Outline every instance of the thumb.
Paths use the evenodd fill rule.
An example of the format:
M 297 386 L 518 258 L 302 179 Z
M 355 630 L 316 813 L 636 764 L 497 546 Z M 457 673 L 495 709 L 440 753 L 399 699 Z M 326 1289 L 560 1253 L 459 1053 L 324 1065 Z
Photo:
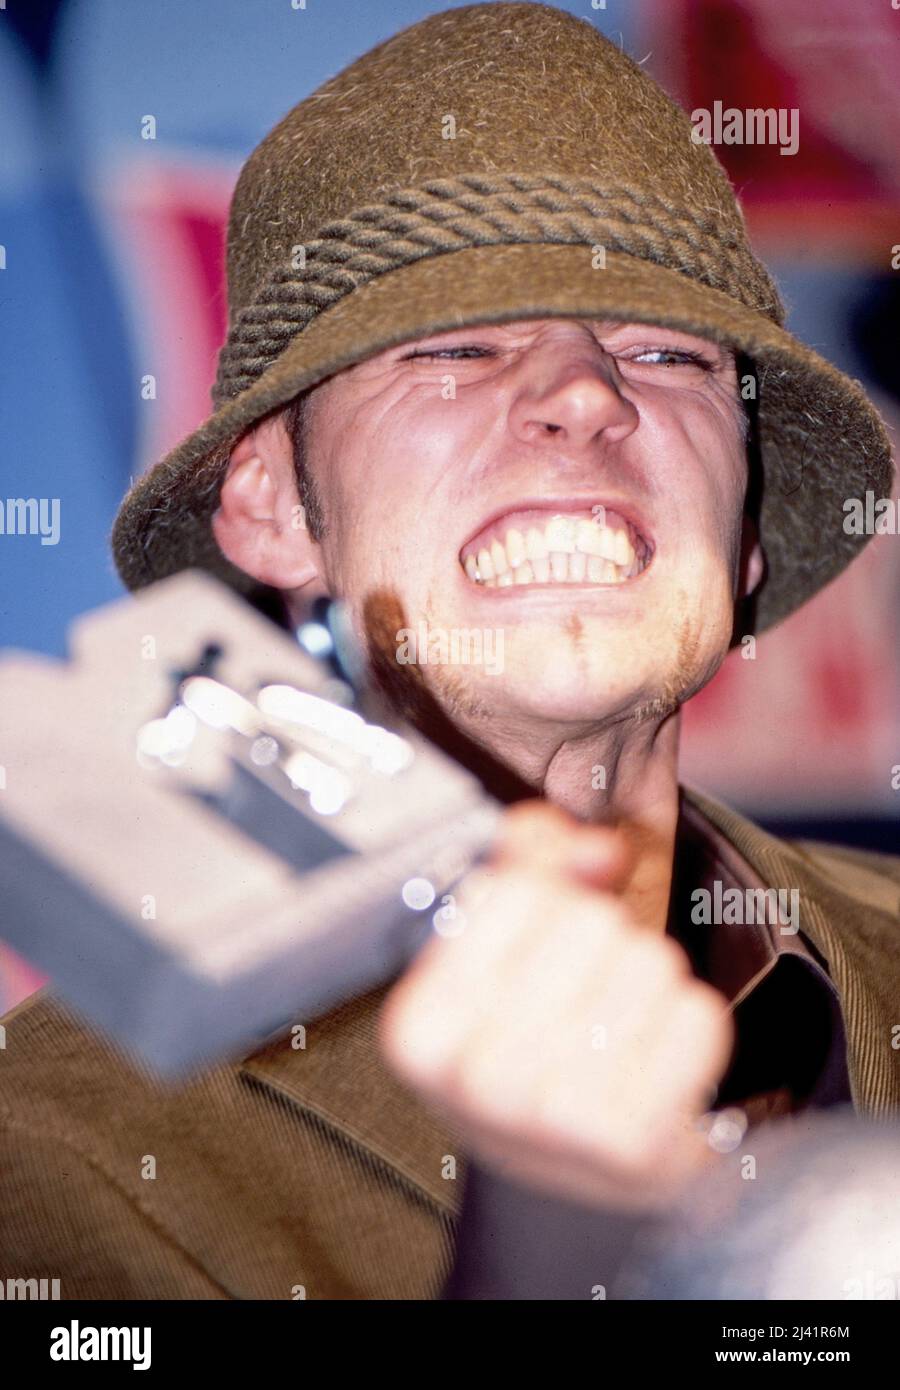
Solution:
M 514 863 L 531 868 L 537 868 L 599 889 L 614 890 L 627 877 L 633 856 L 626 836 L 612 827 L 584 824 L 559 808 L 538 799 L 516 804 L 505 813 L 491 857 L 494 864 L 505 867 Z

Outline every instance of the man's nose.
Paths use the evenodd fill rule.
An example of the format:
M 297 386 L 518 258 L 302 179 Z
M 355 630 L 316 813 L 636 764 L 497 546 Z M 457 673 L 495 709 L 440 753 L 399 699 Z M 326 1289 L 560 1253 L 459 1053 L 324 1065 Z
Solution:
M 613 361 L 601 353 L 569 352 L 557 350 L 552 359 L 529 364 L 534 375 L 523 384 L 510 412 L 510 424 L 516 434 L 525 442 L 536 443 L 544 436 L 555 436 L 574 447 L 589 444 L 595 437 L 602 436 L 606 443 L 618 443 L 632 433 L 639 421 L 639 413 L 635 405 L 622 394 Z

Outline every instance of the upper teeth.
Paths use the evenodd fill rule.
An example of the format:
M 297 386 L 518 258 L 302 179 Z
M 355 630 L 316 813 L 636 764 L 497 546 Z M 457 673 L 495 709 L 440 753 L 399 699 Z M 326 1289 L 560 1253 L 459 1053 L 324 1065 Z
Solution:
M 626 528 L 558 514 L 550 517 L 544 527 L 532 526 L 524 531 L 510 527 L 503 536 L 465 556 L 464 566 L 469 577 L 476 582 L 503 586 L 516 583 L 541 582 L 616 582 L 632 576 L 640 567 L 628 532 Z

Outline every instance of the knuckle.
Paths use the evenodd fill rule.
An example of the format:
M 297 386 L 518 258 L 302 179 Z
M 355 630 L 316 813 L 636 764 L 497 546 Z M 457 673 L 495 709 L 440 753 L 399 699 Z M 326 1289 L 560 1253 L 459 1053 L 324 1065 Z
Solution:
M 633 976 L 644 993 L 651 993 L 661 990 L 670 991 L 687 973 L 686 957 L 679 947 L 666 939 L 651 935 L 646 932 L 629 929 L 626 960 L 629 973 Z
M 683 1024 L 690 1034 L 698 1061 L 705 1065 L 716 1066 L 727 1057 L 733 1038 L 733 1023 L 727 1012 L 725 998 L 711 987 L 701 982 L 695 982 L 681 993 L 679 1003 Z
M 725 997 L 714 987 L 692 976 L 683 991 L 683 998 L 687 1006 L 692 1008 L 697 1018 L 702 1021 L 718 1022 L 724 1019 Z
M 684 949 L 679 943 L 669 936 L 664 936 L 660 940 L 665 958 L 666 965 L 671 974 L 680 978 L 695 978 L 692 973 L 689 957 Z

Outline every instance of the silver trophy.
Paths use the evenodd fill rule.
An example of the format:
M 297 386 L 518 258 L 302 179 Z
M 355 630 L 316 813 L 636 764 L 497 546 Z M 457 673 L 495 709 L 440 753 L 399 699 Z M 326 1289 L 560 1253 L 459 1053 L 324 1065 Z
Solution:
M 73 627 L 68 663 L 14 650 L 0 654 L 0 766 L 0 866 L 4 883 L 0 936 L 47 974 L 61 997 L 164 1075 L 179 1075 L 238 1053 L 396 975 L 434 929 L 453 932 L 453 886 L 489 847 L 501 810 L 475 777 L 395 717 L 367 683 L 341 607 L 323 600 L 318 614 L 292 637 L 205 573 L 189 570 L 80 618 Z

